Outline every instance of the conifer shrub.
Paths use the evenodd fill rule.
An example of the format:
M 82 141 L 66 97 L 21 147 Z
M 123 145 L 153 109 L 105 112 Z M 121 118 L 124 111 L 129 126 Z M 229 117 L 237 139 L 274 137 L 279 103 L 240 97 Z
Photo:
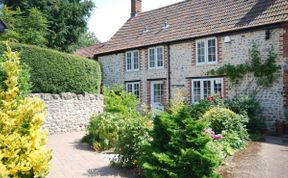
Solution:
M 214 170 L 222 161 L 215 150 L 211 149 L 208 144 L 211 142 L 211 138 L 203 131 L 208 127 L 208 123 L 206 121 L 192 118 L 189 112 L 184 108 L 175 115 L 171 115 L 165 112 L 155 117 L 154 122 L 154 126 L 151 132 L 152 137 L 147 145 L 144 146 L 142 156 L 140 160 L 143 173 L 146 177 L 156 178 L 163 177 L 218 177 L 214 172 Z
M 10 47 L 7 47 L 7 52 L 5 52 L 5 58 L 1 58 L 0 63 L 0 70 L 6 75 L 4 82 L 5 87 L 0 87 L 0 177 L 23 177 L 27 178 L 38 177 L 45 177 L 48 173 L 50 167 L 51 151 L 46 147 L 47 133 L 41 129 L 45 118 L 44 105 L 44 101 L 34 98 L 30 98 L 24 95 L 21 96 L 19 75 L 21 74 L 22 69 L 19 60 L 19 53 L 11 51 Z

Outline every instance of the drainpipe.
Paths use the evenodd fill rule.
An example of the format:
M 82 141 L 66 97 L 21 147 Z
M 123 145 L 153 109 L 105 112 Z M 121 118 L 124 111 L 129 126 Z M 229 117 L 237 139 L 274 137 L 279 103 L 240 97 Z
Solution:
M 168 50 L 167 48 L 168 56 L 168 60 L 167 58 L 168 64 L 168 98 L 170 101 L 171 97 L 171 62 L 170 47 L 170 43 L 167 44 Z

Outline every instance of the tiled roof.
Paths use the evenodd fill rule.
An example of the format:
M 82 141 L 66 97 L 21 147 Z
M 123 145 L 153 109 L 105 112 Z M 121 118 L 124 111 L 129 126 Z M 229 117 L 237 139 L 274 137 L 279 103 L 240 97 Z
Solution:
M 93 58 L 96 53 L 97 55 L 97 49 L 100 49 L 105 46 L 103 45 L 106 43 L 101 43 L 97 44 L 87 47 L 79 49 L 74 53 L 76 55 L 88 58 Z
M 182 2 L 174 4 L 150 11 L 140 13 L 135 17 L 127 21 L 113 37 L 100 48 L 96 46 L 93 49 L 94 54 L 101 54 L 116 51 L 163 43 L 173 41 L 181 40 L 214 34 L 231 31 L 266 25 L 288 21 L 288 0 L 187 0 Z M 166 20 L 170 26 L 166 29 L 163 29 L 164 23 Z M 149 31 L 143 34 L 145 24 L 148 27 Z

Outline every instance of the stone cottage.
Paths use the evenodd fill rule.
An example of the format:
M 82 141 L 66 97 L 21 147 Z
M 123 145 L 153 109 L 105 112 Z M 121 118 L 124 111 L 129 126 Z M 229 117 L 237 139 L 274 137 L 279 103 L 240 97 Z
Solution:
M 103 65 L 103 82 L 107 87 L 116 84 L 125 84 L 127 92 L 132 92 L 152 109 L 162 109 L 179 88 L 185 92 L 187 98 L 192 104 L 209 96 L 218 95 L 229 97 L 256 89 L 257 85 L 255 81 L 251 80 L 251 76 L 247 76 L 238 86 L 232 85 L 226 76 L 207 76 L 207 71 L 217 68 L 226 64 L 238 64 L 248 62 L 253 42 L 257 44 L 264 59 L 267 55 L 267 50 L 273 46 L 278 56 L 277 62 L 281 67 L 281 73 L 271 88 L 259 90 L 257 97 L 264 109 L 263 117 L 266 121 L 271 131 L 275 129 L 274 125 L 276 120 L 285 120 L 285 112 L 288 108 L 288 67 L 287 63 L 288 55 L 288 0 L 187 0 L 157 9 L 145 12 L 141 11 L 142 0 L 131 0 L 131 17 L 108 42 L 77 50 L 76 54 L 97 60 Z

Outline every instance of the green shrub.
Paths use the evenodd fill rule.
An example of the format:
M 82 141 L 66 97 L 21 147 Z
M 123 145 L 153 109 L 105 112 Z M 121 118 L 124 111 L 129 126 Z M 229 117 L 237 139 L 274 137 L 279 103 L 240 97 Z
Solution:
M 88 138 L 85 138 L 88 142 L 96 151 L 100 151 L 108 149 L 114 147 L 117 142 L 119 137 L 118 133 L 122 128 L 124 124 L 124 120 L 121 119 L 123 119 L 119 114 L 104 112 L 104 113 L 97 116 L 93 116 L 87 128 L 89 133 L 86 137 Z
M 225 132 L 224 136 L 224 140 L 229 143 L 232 148 L 236 150 L 239 149 L 243 148 L 246 144 L 246 140 L 248 140 L 248 133 L 246 127 L 247 121 L 248 123 L 248 118 L 244 116 L 240 115 L 239 115 L 228 109 L 219 107 L 213 107 L 205 113 L 202 119 L 208 122 L 209 122 L 209 127 L 214 131 L 217 133 L 222 133 L 223 131 Z
M 20 52 L 21 60 L 30 67 L 31 81 L 33 85 L 32 92 L 55 93 L 67 92 L 80 93 L 88 92 L 89 93 L 100 93 L 101 75 L 101 70 L 99 64 L 95 61 L 90 60 L 65 53 L 58 52 L 54 50 L 37 47 L 35 46 L 19 44 L 15 43 L 11 43 L 12 49 Z M 0 43 L 0 52 L 3 52 L 5 50 L 4 43 Z
M 126 116 L 129 115 L 133 114 L 138 113 L 137 107 L 138 108 L 140 103 L 138 98 L 134 95 L 130 93 L 128 95 L 125 90 L 123 86 L 116 86 L 111 89 L 104 87 L 103 92 L 104 95 L 105 109 L 106 112 L 119 113 L 120 113 Z
M 127 167 L 131 168 L 133 167 L 137 167 L 138 162 L 139 158 L 142 154 L 142 148 L 144 144 L 148 141 L 149 137 L 149 128 L 150 120 L 146 117 L 139 117 L 135 118 L 132 118 L 127 121 L 124 125 L 119 134 L 119 140 L 116 145 L 115 149 L 115 153 L 119 155 L 118 156 L 116 160 L 112 160 L 112 164 L 120 165 L 122 167 Z
M 264 120 L 262 119 L 261 118 L 262 109 L 259 102 L 253 97 L 249 97 L 248 95 L 242 95 L 244 96 L 237 97 L 230 99 L 226 99 L 224 103 L 225 103 L 225 107 L 229 108 L 230 109 L 236 113 L 239 114 L 243 115 L 247 115 L 249 117 L 249 121 L 247 124 L 247 128 L 250 134 L 251 133 L 264 133 L 266 130 L 266 124 Z
M 121 142 L 126 142 L 126 137 L 135 137 L 134 139 L 138 139 L 136 135 L 130 135 L 134 131 L 127 129 L 131 127 L 133 128 L 135 127 L 139 129 L 145 125 L 145 121 L 146 117 L 140 112 L 139 105 L 139 99 L 132 94 L 127 94 L 121 87 L 112 89 L 104 88 L 103 91 L 104 91 L 105 111 L 101 115 L 92 117 L 87 129 L 88 129 L 88 135 L 82 140 L 89 143 L 94 149 L 98 151 L 105 150 L 110 148 L 115 147 L 119 140 L 120 134 L 122 138 Z M 126 160 L 127 155 L 123 149 L 124 145 L 120 143 L 118 147 L 119 154 L 123 154 L 121 160 Z M 134 142 L 136 144 L 136 140 L 130 143 L 126 148 L 133 147 Z M 126 164 L 128 161 L 120 161 L 120 163 Z M 140 130 L 137 134 L 141 135 Z M 143 120 L 143 123 L 139 122 Z M 125 132 L 122 130 L 126 130 Z
M 208 135 L 203 132 L 209 126 L 204 120 L 197 120 L 193 119 L 188 111 L 184 107 L 178 114 L 174 116 L 167 113 L 163 113 L 155 117 L 154 123 L 154 127 L 152 131 L 152 138 L 149 144 L 146 145 L 140 161 L 141 161 L 141 168 L 146 177 L 166 177 L 216 177 L 214 170 L 221 162 L 221 161 L 217 153 L 213 150 L 209 148 L 208 144 L 211 140 Z

